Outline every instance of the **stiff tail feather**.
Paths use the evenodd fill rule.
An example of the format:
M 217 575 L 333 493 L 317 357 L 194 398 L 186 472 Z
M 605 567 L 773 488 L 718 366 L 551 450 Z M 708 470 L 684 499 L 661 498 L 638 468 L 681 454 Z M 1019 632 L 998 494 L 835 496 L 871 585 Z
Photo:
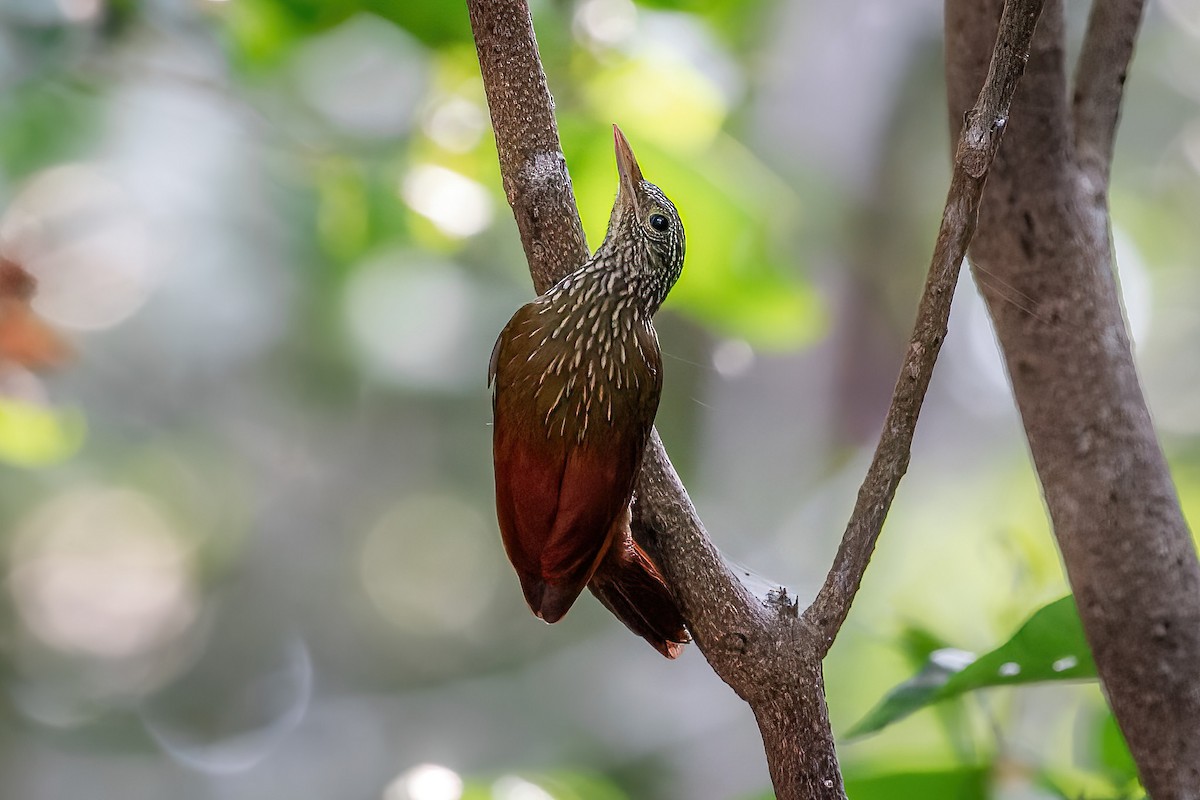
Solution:
M 657 568 L 647 555 L 632 539 L 626 529 L 623 536 L 612 544 L 587 586 L 600 602 L 633 632 L 643 638 L 667 658 L 675 658 L 690 639 L 681 614 L 670 591 Z

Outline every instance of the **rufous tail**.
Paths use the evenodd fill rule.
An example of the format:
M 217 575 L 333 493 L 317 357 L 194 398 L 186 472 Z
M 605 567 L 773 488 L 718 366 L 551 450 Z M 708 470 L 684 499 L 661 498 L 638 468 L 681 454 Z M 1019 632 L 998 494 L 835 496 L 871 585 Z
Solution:
M 667 658 L 675 658 L 690 639 L 681 614 L 672 595 L 658 569 L 645 552 L 633 541 L 626 527 L 609 548 L 587 586 L 604 606 L 636 634 L 643 638 Z

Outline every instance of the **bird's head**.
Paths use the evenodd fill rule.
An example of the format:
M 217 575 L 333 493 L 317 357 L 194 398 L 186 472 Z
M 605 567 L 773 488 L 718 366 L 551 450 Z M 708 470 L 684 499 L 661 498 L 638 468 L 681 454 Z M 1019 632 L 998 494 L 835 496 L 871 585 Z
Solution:
M 619 180 L 619 189 L 610 220 L 604 247 L 610 250 L 609 255 L 628 260 L 634 274 L 640 279 L 650 279 L 653 293 L 661 292 L 659 304 L 681 274 L 685 252 L 685 238 L 683 226 L 675 206 L 657 186 L 645 180 L 628 140 L 615 124 L 614 138 Z

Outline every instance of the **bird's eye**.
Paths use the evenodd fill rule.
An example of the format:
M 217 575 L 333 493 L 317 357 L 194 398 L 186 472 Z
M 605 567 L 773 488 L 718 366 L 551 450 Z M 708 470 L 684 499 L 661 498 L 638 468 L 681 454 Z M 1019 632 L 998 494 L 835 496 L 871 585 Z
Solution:
M 648 221 L 650 226 L 657 231 L 664 232 L 669 228 L 669 221 L 663 214 L 654 214 L 649 217 Z

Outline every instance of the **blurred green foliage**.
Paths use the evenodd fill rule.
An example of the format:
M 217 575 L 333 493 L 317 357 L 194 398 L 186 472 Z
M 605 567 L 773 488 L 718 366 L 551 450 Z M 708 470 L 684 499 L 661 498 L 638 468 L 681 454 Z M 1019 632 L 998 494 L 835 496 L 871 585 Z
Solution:
M 870 775 L 847 776 L 844 783 L 848 800 L 924 800 L 928 798 L 945 798 L 949 800 L 984 800 L 990 796 L 988 791 L 990 775 L 987 768 L 966 767 L 937 771 L 904 771 Z M 753 798 L 753 800 L 775 800 L 774 792 Z
M 529 618 L 493 528 L 485 365 L 496 332 L 531 289 L 501 184 L 464 4 L 407 0 L 22 0 L 0 6 L 0 254 L 21 260 L 40 281 L 33 309 L 73 339 L 77 361 L 48 377 L 0 364 L 0 797 L 34 800 L 89 795 L 155 800 L 163 797 L 589 800 L 761 797 L 768 781 L 753 720 L 693 651 L 667 664 L 585 598 L 559 626 Z M 719 546 L 806 596 L 823 576 L 896 373 L 945 190 L 945 142 L 937 8 L 776 0 L 538 0 L 531 5 L 588 242 L 599 244 L 616 188 L 610 124 L 623 126 L 647 174 L 676 201 L 688 231 L 687 267 L 658 322 L 668 369 L 659 427 Z M 851 618 L 825 668 L 850 798 L 1138 797 L 1135 768 L 1093 682 L 1088 658 L 1071 608 L 1061 570 L 985 318 L 965 286 L 918 434 L 914 460 Z M 1189 519 L 1200 509 L 1197 226 L 1200 47 L 1170 7 L 1152 17 L 1132 75 L 1113 198 L 1125 300 L 1143 374 Z M 946 648 L 988 654 L 947 666 Z
M 26 467 L 37 467 L 62 461 L 74 455 L 82 444 L 86 433 L 86 424 L 82 415 L 77 412 L 58 412 L 34 405 L 0 399 L 0 461 Z
M 964 768 L 934 772 L 922 772 L 896 773 L 870 777 L 850 778 L 846 780 L 847 796 L 853 800 L 884 800 L 890 798 L 900 800 L 938 797 L 950 800 L 982 800 L 988 796 L 989 774 L 988 769 L 972 768 Z

